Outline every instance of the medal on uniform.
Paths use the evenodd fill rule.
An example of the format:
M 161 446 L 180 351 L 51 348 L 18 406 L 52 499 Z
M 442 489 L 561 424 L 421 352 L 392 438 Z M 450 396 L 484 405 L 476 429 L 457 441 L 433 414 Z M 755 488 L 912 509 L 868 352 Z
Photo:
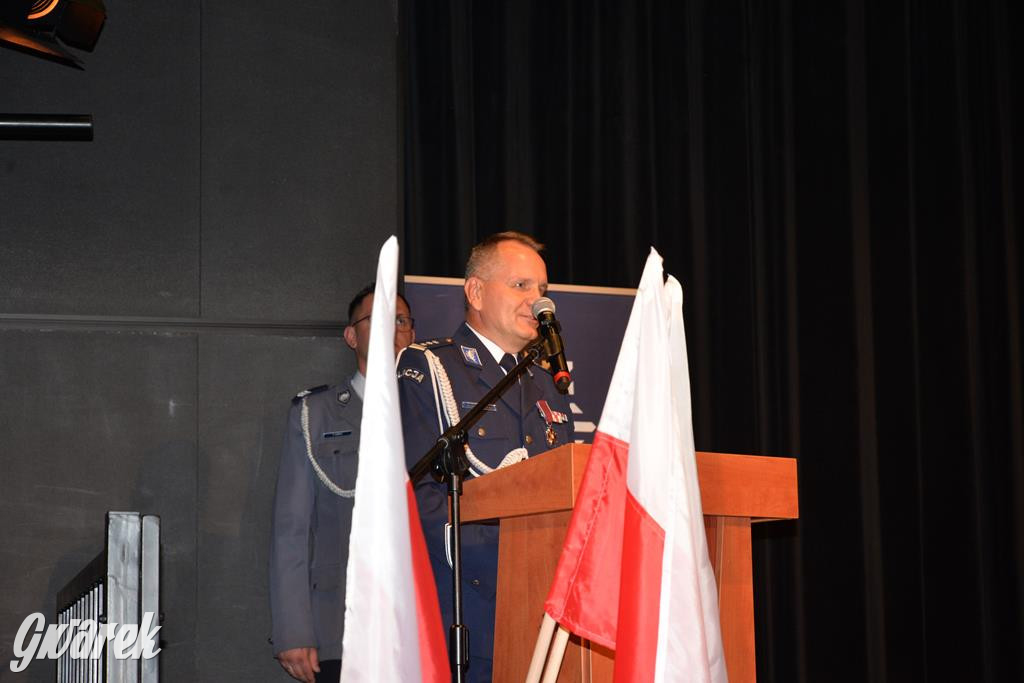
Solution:
M 544 420 L 546 424 L 545 435 L 548 446 L 553 447 L 557 441 L 557 433 L 553 424 L 563 424 L 568 422 L 568 416 L 564 413 L 552 410 L 546 400 L 538 400 L 536 405 L 541 416 Z

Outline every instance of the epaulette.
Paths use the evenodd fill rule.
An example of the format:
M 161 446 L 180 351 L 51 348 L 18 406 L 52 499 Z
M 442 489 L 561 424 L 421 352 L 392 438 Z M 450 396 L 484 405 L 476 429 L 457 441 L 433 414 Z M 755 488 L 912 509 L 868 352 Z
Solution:
M 319 393 L 328 389 L 330 386 L 325 384 L 300 391 L 292 400 L 292 402 L 297 404 L 304 398 L 311 395 Z
M 437 338 L 435 339 L 423 340 L 409 345 L 409 348 L 421 351 L 437 348 L 450 345 L 454 342 L 452 338 Z

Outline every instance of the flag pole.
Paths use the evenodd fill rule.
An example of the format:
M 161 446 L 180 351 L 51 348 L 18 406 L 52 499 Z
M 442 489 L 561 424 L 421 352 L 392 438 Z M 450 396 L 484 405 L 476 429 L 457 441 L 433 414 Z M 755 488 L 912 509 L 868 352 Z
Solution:
M 566 628 L 559 626 L 558 630 L 555 635 L 550 655 L 545 668 L 542 683 L 555 683 L 563 660 L 570 633 Z
M 525 683 L 539 683 L 542 671 L 555 629 L 556 623 L 552 617 L 545 611 L 539 631 Z

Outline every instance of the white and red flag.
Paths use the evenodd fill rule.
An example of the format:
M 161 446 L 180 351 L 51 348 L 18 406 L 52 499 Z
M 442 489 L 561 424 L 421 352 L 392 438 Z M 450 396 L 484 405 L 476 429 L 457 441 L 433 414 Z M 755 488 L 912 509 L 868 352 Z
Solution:
M 393 236 L 381 247 L 373 302 L 355 496 L 346 583 L 346 601 L 341 682 L 416 681 L 448 681 L 450 677 L 438 600 L 411 484 L 406 471 L 397 386 L 394 346 L 398 256 L 397 239 Z
M 716 584 L 708 554 L 695 461 L 681 287 L 671 276 L 664 282 L 661 256 L 652 248 L 644 270 L 617 362 L 545 611 L 564 628 L 615 651 L 615 681 L 727 681 L 720 631 Z

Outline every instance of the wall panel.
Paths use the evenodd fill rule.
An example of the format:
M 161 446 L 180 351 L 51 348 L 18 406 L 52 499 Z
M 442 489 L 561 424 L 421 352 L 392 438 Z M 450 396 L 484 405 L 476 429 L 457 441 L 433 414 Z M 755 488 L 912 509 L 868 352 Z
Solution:
M 373 276 L 366 263 L 374 261 L 383 235 L 397 234 L 394 27 L 387 4 L 362 2 L 339 7 L 335 1 L 321 0 L 292 7 L 266 0 L 244 6 L 211 4 L 204 15 L 203 37 L 202 206 L 203 244 L 203 315 L 224 318 L 261 318 L 299 320 L 343 318 L 350 295 Z
M 54 593 L 103 547 L 103 512 L 115 508 L 161 515 L 163 540 L 162 676 L 169 681 L 288 680 L 271 656 L 266 576 L 270 508 L 289 399 L 303 387 L 334 382 L 353 370 L 354 359 L 338 336 L 351 295 L 374 276 L 376 253 L 387 236 L 397 233 L 398 169 L 395 10 L 389 3 L 316 1 L 297 7 L 275 2 L 185 2 L 174 3 L 107 3 L 108 19 L 93 54 L 82 54 L 85 72 L 0 48 L 3 113 L 92 113 L 96 133 L 93 142 L 0 142 L 0 411 L 0 681 L 52 681 L 53 662 L 36 660 L 23 675 L 9 672 L 14 635 L 26 615 L 41 610 L 52 621 Z
M 0 81 L 3 85 L 2 112 L 22 114 L 91 114 L 94 122 L 93 142 L 0 141 L 0 313 L 192 317 L 198 315 L 199 277 L 198 171 L 199 167 L 199 2 L 174 5 L 166 3 L 119 3 L 109 8 L 111 15 L 92 54 L 82 54 L 85 72 L 8 50 L 0 51 Z

